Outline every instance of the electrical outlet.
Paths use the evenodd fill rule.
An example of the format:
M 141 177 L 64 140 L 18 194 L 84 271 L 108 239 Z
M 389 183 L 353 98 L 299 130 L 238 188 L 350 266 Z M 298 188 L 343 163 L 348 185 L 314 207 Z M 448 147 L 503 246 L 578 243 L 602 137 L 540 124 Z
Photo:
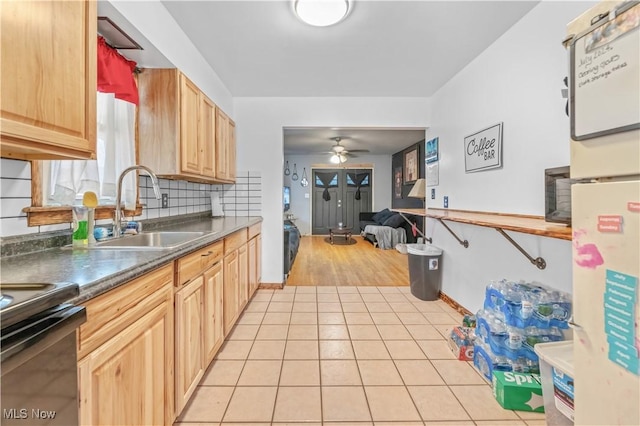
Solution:
M 449 200 L 448 196 L 444 196 L 444 208 L 448 208 L 449 204 Z
M 169 200 L 168 195 L 167 193 L 163 193 L 162 196 L 162 205 L 161 203 L 162 208 L 168 208 L 169 206 Z
M 431 199 L 436 199 L 436 192 L 435 188 L 432 188 L 431 191 Z

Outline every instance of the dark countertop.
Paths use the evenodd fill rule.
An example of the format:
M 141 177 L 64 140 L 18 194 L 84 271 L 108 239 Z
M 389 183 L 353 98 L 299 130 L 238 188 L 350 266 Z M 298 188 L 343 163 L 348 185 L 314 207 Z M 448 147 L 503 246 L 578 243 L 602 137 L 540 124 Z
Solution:
M 80 287 L 80 294 L 73 302 L 80 303 L 99 295 L 198 249 L 221 239 L 234 232 L 262 221 L 261 217 L 226 217 L 194 221 L 162 227 L 161 231 L 195 231 L 212 233 L 177 249 L 169 250 L 144 250 L 101 249 L 97 250 L 75 249 L 68 247 L 57 248 L 33 253 L 1 258 L 0 263 L 0 281 L 16 283 L 39 282 L 76 282 Z

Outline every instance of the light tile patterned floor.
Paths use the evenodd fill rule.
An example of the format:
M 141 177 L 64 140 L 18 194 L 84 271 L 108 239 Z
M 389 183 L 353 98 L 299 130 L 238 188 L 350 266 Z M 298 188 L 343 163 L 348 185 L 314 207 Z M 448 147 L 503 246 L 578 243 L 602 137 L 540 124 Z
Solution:
M 543 414 L 506 411 L 494 400 L 490 386 L 470 363 L 456 360 L 446 344 L 446 337 L 451 327 L 460 324 L 462 317 L 442 301 L 423 302 L 411 295 L 408 287 L 287 287 L 282 290 L 259 290 L 248 305 L 175 425 L 305 425 L 364 426 L 455 425 L 538 426 L 546 424 Z

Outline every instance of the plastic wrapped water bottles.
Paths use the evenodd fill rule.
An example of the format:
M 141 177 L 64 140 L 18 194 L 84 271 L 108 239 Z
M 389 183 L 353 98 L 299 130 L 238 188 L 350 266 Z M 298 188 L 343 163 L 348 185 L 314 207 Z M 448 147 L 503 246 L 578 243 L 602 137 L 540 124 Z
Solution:
M 477 312 L 476 341 L 474 352 L 474 364 L 489 380 L 494 370 L 535 373 L 539 371 L 538 357 L 533 348 L 538 343 L 564 340 L 564 334 L 562 330 L 568 328 L 567 321 L 571 314 L 571 296 L 538 283 L 515 282 L 502 280 L 491 282 L 486 288 L 484 308 Z
M 495 310 L 504 313 L 504 320 L 507 325 L 523 328 L 530 326 L 534 326 L 538 328 L 545 328 L 556 327 L 564 329 L 568 328 L 567 322 L 572 312 L 571 297 L 566 293 L 555 290 L 538 283 L 512 282 L 503 280 L 490 283 L 486 289 L 484 308 L 488 310 Z

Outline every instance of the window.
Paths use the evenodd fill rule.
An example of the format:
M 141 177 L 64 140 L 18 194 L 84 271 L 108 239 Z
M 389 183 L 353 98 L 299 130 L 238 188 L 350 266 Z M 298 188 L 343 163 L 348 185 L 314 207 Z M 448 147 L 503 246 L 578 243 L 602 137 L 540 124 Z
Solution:
M 97 160 L 60 160 L 43 162 L 43 200 L 45 206 L 58 206 L 80 204 L 85 191 L 94 191 L 98 196 L 100 205 L 114 204 L 118 177 L 121 171 L 135 164 L 135 105 L 131 103 L 115 98 L 113 94 L 97 93 Z M 123 183 L 122 198 L 127 209 L 134 209 L 136 198 L 136 183 L 134 175 L 127 175 Z
M 333 174 L 333 176 L 328 173 L 317 173 L 315 177 L 315 186 L 321 188 L 338 187 L 338 174 Z M 322 181 L 328 181 L 327 185 Z
M 41 186 L 33 185 L 32 190 L 32 207 L 26 209 L 29 226 L 71 222 L 71 210 L 69 206 L 81 204 L 84 191 L 93 191 L 99 196 L 99 207 L 96 212 L 96 219 L 104 219 L 113 217 L 118 177 L 122 170 L 136 163 L 136 142 L 135 137 L 136 105 L 116 98 L 111 94 L 98 92 L 97 97 L 97 160 L 32 161 L 32 182 L 41 182 Z M 136 175 L 132 173 L 126 176 L 123 182 L 122 200 L 128 215 L 141 215 L 141 208 L 137 204 L 137 182 Z
M 358 173 L 354 173 L 348 172 L 346 178 L 347 185 L 351 187 L 369 187 L 369 172 Z

